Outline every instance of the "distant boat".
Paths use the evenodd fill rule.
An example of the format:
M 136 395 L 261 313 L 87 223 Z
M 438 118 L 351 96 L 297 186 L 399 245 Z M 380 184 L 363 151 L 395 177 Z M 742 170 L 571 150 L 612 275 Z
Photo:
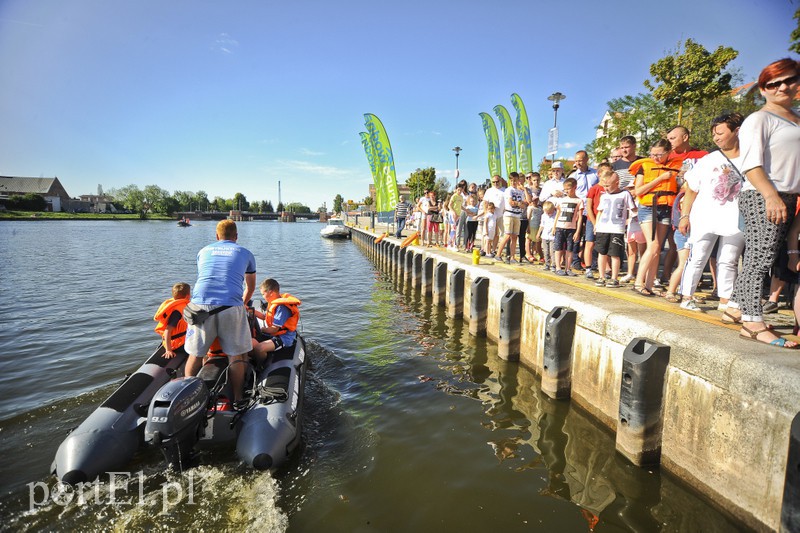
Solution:
M 177 225 L 181 227 L 187 227 L 191 226 L 190 220 L 187 218 L 182 218 L 178 220 Z
M 345 239 L 350 238 L 350 229 L 344 225 L 344 221 L 339 218 L 332 218 L 328 220 L 328 224 L 320 231 L 320 235 L 325 238 L 334 239 Z

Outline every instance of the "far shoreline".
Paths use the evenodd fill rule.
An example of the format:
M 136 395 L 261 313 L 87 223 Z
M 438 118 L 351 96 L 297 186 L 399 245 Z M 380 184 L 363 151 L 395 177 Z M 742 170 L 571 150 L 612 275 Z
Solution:
M 176 221 L 180 219 L 158 214 L 149 215 L 145 218 L 140 218 L 139 214 L 120 214 L 98 213 L 35 212 L 17 211 L 0 211 L 0 222 L 7 221 L 54 221 L 77 220 L 87 220 L 146 221 Z

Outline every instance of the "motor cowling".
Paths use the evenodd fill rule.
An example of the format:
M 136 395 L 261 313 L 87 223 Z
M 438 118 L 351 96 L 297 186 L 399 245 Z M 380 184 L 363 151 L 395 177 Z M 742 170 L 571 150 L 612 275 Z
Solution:
M 160 447 L 170 467 L 182 469 L 190 465 L 193 454 L 192 450 L 203 431 L 207 406 L 209 401 L 210 393 L 203 380 L 196 377 L 186 377 L 166 383 L 156 394 L 150 404 L 145 429 L 145 441 Z

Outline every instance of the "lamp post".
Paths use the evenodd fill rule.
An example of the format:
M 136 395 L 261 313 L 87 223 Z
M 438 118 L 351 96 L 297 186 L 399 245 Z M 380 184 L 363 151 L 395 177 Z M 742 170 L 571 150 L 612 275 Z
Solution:
M 559 106 L 559 101 L 566 99 L 566 95 L 559 92 L 555 92 L 546 98 L 553 102 L 554 118 L 554 123 L 553 127 L 554 135 L 557 135 L 557 113 Z M 554 148 L 553 157 L 553 162 L 555 161 L 555 157 L 557 150 L 557 140 Z
M 459 174 L 458 172 L 459 168 L 458 164 L 458 160 L 460 153 L 462 149 L 458 146 L 457 146 L 452 149 L 455 153 L 456 161 L 456 177 L 457 179 Z

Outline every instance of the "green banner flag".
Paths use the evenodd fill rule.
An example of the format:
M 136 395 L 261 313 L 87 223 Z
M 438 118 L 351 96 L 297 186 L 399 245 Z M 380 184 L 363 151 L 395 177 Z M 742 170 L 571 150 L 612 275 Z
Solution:
M 496 105 L 493 109 L 498 118 L 503 136 L 504 146 L 504 154 L 507 176 L 516 171 L 517 162 L 515 137 L 513 125 L 509 114 L 505 107 L 501 105 Z
M 532 155 L 529 123 L 527 113 L 521 98 L 518 94 L 514 93 L 511 96 L 512 103 L 516 111 L 516 125 L 518 166 L 517 171 L 521 173 L 527 173 L 532 171 Z
M 377 169 L 376 165 L 377 159 L 374 148 L 370 140 L 368 133 L 364 132 L 360 132 L 361 141 L 364 148 L 367 159 L 370 166 L 371 173 L 373 177 L 373 182 L 377 188 Z
M 490 176 L 498 175 L 502 176 L 499 142 L 497 131 L 493 118 L 486 112 L 479 113 L 481 118 L 487 142 L 488 152 L 488 164 Z
M 375 176 L 376 194 L 376 211 L 381 212 L 390 211 L 394 209 L 399 199 L 394 161 L 390 143 L 383 124 L 377 116 L 368 113 L 364 115 L 370 141 L 374 151 L 376 172 Z

